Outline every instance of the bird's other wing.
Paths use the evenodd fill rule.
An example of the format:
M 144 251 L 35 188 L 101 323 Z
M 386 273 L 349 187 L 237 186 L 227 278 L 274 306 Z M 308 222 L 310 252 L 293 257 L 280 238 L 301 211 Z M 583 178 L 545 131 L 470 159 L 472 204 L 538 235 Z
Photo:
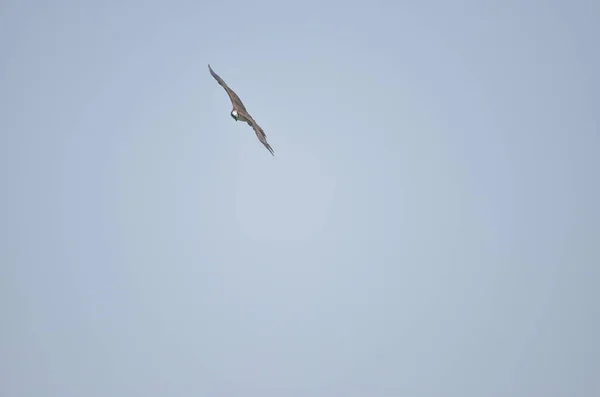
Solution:
M 270 145 L 267 141 L 267 137 L 262 128 L 254 121 L 252 117 L 248 115 L 248 119 L 250 120 L 250 124 L 254 130 L 258 139 L 267 149 L 274 157 L 274 151 Z
M 234 108 L 239 111 L 240 109 L 246 111 L 245 107 L 238 95 L 230 88 L 228 86 L 221 77 L 216 74 L 209 65 L 208 65 L 210 73 L 215 79 L 226 91 L 231 101 Z

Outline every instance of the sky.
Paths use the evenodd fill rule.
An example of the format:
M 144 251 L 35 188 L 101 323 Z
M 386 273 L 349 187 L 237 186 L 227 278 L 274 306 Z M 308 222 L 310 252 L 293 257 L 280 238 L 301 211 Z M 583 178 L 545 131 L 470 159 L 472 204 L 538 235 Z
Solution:
M 0 395 L 7 397 L 157 396 L 466 397 L 598 396 L 600 392 L 600 208 L 600 113 L 599 3 L 595 1 L 313 1 L 66 1 L 0 1 L 0 211 Z M 230 99 L 208 72 L 208 64 L 236 91 L 269 138 L 275 157 L 260 144 L 251 128 L 230 118 Z

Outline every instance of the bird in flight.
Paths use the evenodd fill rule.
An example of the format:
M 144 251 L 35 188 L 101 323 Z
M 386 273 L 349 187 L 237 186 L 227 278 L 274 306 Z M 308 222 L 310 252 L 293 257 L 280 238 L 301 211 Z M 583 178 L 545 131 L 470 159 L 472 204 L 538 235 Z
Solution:
M 208 64 L 210 73 L 215 79 L 226 91 L 232 103 L 233 108 L 230 114 L 233 119 L 237 121 L 245 122 L 253 128 L 259 140 L 268 150 L 274 157 L 274 152 L 273 150 L 267 141 L 267 137 L 263 130 L 255 121 L 246 109 L 244 105 L 238 96 L 212 69 Z

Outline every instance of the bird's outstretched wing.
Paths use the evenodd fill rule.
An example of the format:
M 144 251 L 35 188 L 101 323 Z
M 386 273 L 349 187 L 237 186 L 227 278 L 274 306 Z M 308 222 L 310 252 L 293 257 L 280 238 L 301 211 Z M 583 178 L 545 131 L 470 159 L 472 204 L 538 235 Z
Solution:
M 208 64 L 210 73 L 215 79 L 225 90 L 230 98 L 234 109 L 239 110 L 247 111 L 244 105 L 238 95 L 230 88 L 228 86 L 221 77 L 216 74 L 212 69 Z
M 274 157 L 274 151 L 270 145 L 267 141 L 267 137 L 263 130 L 254 120 L 250 115 L 246 113 L 246 115 L 250 122 L 249 123 L 254 130 L 259 140 L 267 149 Z

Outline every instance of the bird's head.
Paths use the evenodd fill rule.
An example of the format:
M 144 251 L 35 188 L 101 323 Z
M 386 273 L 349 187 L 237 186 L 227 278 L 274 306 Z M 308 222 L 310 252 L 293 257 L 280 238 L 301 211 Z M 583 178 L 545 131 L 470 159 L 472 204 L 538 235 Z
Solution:
M 231 113 L 231 117 L 235 120 L 237 121 L 238 119 L 238 114 L 236 110 L 232 110 Z

